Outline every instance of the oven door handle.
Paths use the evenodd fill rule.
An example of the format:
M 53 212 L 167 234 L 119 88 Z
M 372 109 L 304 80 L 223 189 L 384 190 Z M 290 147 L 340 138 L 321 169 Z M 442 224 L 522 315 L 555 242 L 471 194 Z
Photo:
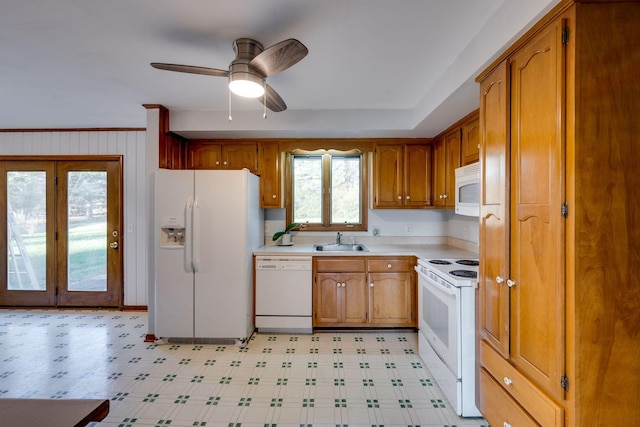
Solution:
M 444 286 L 441 284 L 434 281 L 420 271 L 418 267 L 414 267 L 420 278 L 426 281 L 430 289 L 436 290 L 443 294 L 450 296 L 457 296 L 457 290 L 452 286 Z

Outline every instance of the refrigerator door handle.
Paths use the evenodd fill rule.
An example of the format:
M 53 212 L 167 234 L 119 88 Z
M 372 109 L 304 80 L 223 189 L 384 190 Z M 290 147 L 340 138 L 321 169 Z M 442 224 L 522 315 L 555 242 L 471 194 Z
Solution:
M 199 268 L 200 258 L 200 235 L 199 231 L 200 221 L 200 217 L 199 202 L 198 198 L 195 198 L 193 204 L 193 215 L 192 240 L 193 244 L 192 251 L 192 263 L 194 272 L 198 272 Z
M 184 261 L 185 265 L 185 270 L 188 272 L 193 272 L 193 207 L 194 201 L 192 197 L 189 197 L 185 205 L 186 230 L 185 231 L 185 257 Z

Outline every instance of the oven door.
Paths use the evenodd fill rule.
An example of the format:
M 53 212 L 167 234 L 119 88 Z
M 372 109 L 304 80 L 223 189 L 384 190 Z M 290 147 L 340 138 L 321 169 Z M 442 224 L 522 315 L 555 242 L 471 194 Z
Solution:
M 460 359 L 458 355 L 458 331 L 460 295 L 460 289 L 446 283 L 440 283 L 429 276 L 434 274 L 419 266 L 417 270 L 419 277 L 419 326 L 420 332 L 436 353 L 454 375 L 459 379 L 461 374 Z

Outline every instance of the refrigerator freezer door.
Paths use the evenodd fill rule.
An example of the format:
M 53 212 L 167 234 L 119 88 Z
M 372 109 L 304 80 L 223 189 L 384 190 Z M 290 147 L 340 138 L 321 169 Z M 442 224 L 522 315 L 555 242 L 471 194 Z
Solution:
M 156 174 L 155 187 L 155 290 L 155 305 L 154 309 L 155 333 L 156 337 L 192 337 L 194 329 L 193 310 L 193 275 L 188 257 L 188 253 L 185 249 L 190 243 L 191 237 L 187 231 L 182 245 L 169 245 L 163 244 L 162 228 L 168 225 L 187 227 L 190 213 L 188 200 L 193 197 L 193 171 L 158 170 Z

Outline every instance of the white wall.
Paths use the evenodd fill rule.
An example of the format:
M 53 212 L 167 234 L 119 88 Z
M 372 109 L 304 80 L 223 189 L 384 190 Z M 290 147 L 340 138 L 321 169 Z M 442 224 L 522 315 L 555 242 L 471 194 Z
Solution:
M 146 182 L 145 162 L 146 148 L 145 131 L 88 131 L 4 132 L 0 132 L 0 155 L 117 155 L 123 155 L 123 214 L 124 218 L 123 231 L 124 269 L 124 305 L 133 306 L 147 306 L 147 243 L 145 186 Z

